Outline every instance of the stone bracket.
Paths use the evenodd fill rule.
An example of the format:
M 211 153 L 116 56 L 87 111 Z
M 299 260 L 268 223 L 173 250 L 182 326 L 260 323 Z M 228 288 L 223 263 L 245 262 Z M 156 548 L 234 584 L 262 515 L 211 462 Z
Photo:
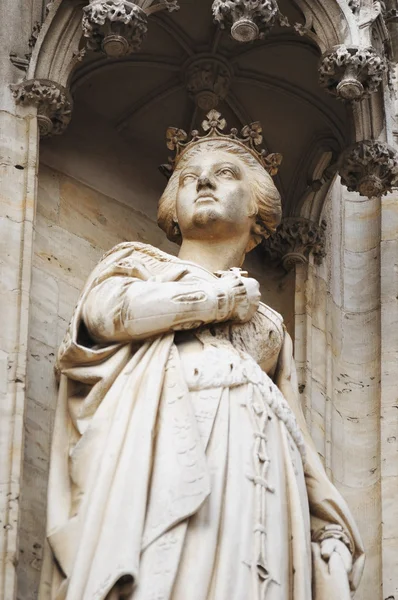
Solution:
M 325 255 L 325 228 L 323 224 L 320 226 L 310 220 L 299 217 L 292 217 L 283 219 L 276 232 L 262 242 L 262 246 L 273 263 L 281 263 L 285 270 L 289 271 L 297 264 L 307 263 L 310 254 L 313 253 L 315 264 L 320 264 Z
M 342 100 L 359 101 L 377 91 L 387 71 L 387 62 L 373 47 L 361 47 L 341 45 L 325 53 L 322 58 L 319 68 L 319 77 L 320 85 L 330 94 Z
M 58 135 L 63 133 L 71 120 L 73 101 L 68 91 L 60 85 L 54 82 L 43 79 L 38 79 L 34 80 L 26 80 L 19 84 L 11 85 L 12 92 L 17 104 L 24 106 L 30 105 L 37 107 L 38 113 L 37 118 L 41 137 L 47 137 L 51 135 Z
M 396 151 L 386 144 L 378 141 L 366 140 L 356 143 L 348 147 L 341 155 L 339 159 L 339 172 L 343 184 L 347 187 L 349 191 L 358 192 L 363 196 L 370 198 L 375 197 L 379 197 L 391 191 L 393 187 L 398 184 L 398 155 Z
M 279 10 L 276 0 L 256 0 L 248 2 L 245 0 L 214 0 L 212 10 L 215 21 L 223 28 L 230 27 L 232 37 L 239 42 L 249 42 L 254 40 L 263 38 L 275 23 Z
M 173 11 L 180 9 L 177 0 L 154 0 L 150 1 L 138 0 L 134 1 L 126 0 L 91 0 L 89 5 L 83 8 L 84 13 L 82 22 L 83 34 L 87 41 L 87 47 L 94 51 L 101 51 L 109 57 L 120 57 L 130 54 L 139 50 L 148 30 L 148 15 L 161 10 Z

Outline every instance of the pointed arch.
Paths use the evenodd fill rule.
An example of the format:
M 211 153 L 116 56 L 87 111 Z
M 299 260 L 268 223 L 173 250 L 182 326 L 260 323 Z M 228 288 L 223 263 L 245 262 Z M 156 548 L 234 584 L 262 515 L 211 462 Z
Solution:
M 55 0 L 49 7 L 49 12 L 44 22 L 32 54 L 27 74 L 27 80 L 40 79 L 49 80 L 67 88 L 74 68 L 81 58 L 80 49 L 80 43 L 82 36 L 82 9 L 88 3 L 83 0 Z
M 341 44 L 352 45 L 359 45 L 361 37 L 359 23 L 349 6 L 347 0 L 329 0 L 326 2 L 323 0 L 294 0 L 294 4 L 301 10 L 305 18 L 305 29 L 310 32 L 309 35 L 318 45 L 322 53 L 334 46 Z

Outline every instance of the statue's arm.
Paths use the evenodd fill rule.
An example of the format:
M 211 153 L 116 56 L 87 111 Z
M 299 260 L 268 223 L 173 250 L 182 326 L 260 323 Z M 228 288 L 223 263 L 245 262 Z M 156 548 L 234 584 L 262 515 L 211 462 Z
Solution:
M 233 319 L 244 321 L 250 318 L 256 307 L 250 299 L 247 288 L 246 279 L 229 271 L 222 277 L 209 281 L 191 276 L 183 266 L 173 265 L 168 268 L 166 275 L 153 277 L 142 268 L 134 271 L 137 276 L 119 274 L 108 277 L 93 287 L 87 296 L 82 309 L 83 320 L 92 338 L 98 342 L 120 342 L 132 340 L 141 340 L 164 333 L 186 329 L 193 329 L 205 324 Z
M 364 558 L 362 543 L 354 520 L 346 503 L 338 491 L 328 478 L 309 432 L 304 416 L 299 398 L 296 370 L 293 355 L 293 346 L 290 336 L 285 332 L 285 338 L 278 362 L 275 378 L 275 382 L 288 402 L 294 413 L 303 435 L 305 442 L 307 457 L 304 469 L 310 509 L 314 562 L 321 558 L 326 567 L 319 566 L 318 573 L 322 574 L 322 582 L 326 576 L 333 579 L 333 585 L 347 586 L 352 590 L 356 589 L 362 573 Z M 349 574 L 349 583 L 344 585 L 344 581 L 332 575 L 332 569 L 336 575 L 342 570 Z M 319 592 L 315 596 L 316 600 L 330 597 Z M 324 585 L 320 582 L 320 591 Z M 346 598 L 343 593 L 339 598 Z

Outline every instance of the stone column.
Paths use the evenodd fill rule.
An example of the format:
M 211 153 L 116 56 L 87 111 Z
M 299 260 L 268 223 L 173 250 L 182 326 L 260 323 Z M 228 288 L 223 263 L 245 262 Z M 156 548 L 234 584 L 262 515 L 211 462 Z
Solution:
M 398 375 L 398 191 L 394 189 L 394 193 L 382 199 L 381 267 L 381 393 L 381 486 L 382 508 L 382 540 L 383 598 L 398 598 L 398 508 L 397 504 L 398 494 L 398 395 L 397 391 Z
M 381 372 L 380 285 L 380 252 L 381 230 L 380 197 L 366 198 L 355 192 L 349 192 L 337 182 L 331 199 L 330 278 L 327 313 L 329 322 L 331 355 L 330 384 L 331 403 L 329 428 L 331 445 L 330 458 L 330 472 L 335 483 L 349 504 L 354 514 L 364 541 L 367 557 L 366 567 L 358 596 L 363 600 L 371 600 L 381 597 L 381 545 L 380 532 L 382 520 L 380 474 L 380 376 Z
M 312 437 L 329 476 L 346 499 L 356 519 L 365 544 L 367 558 L 363 581 L 357 595 L 360 600 L 371 600 L 390 597 L 385 593 L 381 596 L 382 575 L 381 554 L 382 546 L 381 537 L 382 519 L 389 519 L 384 535 L 392 538 L 383 541 L 386 573 L 391 577 L 396 570 L 388 564 L 396 560 L 396 510 L 395 505 L 398 462 L 396 458 L 398 440 L 396 407 L 397 344 L 393 342 L 398 314 L 391 309 L 398 293 L 398 279 L 392 277 L 391 270 L 396 259 L 398 248 L 391 246 L 385 260 L 385 278 L 390 284 L 382 339 L 380 323 L 380 262 L 381 228 L 380 199 L 363 197 L 346 189 L 337 178 L 325 202 L 322 217 L 326 222 L 325 259 L 318 265 L 310 255 L 308 263 L 296 264 L 295 313 L 295 353 L 302 404 Z M 385 377 L 391 375 L 385 388 L 380 388 L 381 358 L 386 361 Z M 382 434 L 382 471 L 386 474 L 380 483 L 380 427 Z M 391 217 L 391 207 L 388 220 L 389 228 L 395 227 Z M 389 426 L 384 421 L 384 412 L 389 412 Z M 388 594 L 394 596 L 391 580 Z M 386 358 L 379 353 L 386 347 Z
M 30 19 L 34 5 L 26 0 L 1 0 L 0 5 L 0 80 L 2 84 L 0 91 L 0 200 L 0 261 L 1 269 L 0 306 L 1 310 L 0 347 L 0 568 L 0 598 L 11 600 L 16 597 L 16 585 L 15 570 L 18 558 L 18 533 L 21 468 L 23 452 L 23 422 L 25 402 L 25 385 L 28 330 L 28 321 L 34 212 L 35 208 L 38 138 L 35 108 L 17 108 L 9 86 L 21 79 L 21 73 L 10 61 L 10 52 L 22 57 L 29 50 L 28 43 L 32 24 Z

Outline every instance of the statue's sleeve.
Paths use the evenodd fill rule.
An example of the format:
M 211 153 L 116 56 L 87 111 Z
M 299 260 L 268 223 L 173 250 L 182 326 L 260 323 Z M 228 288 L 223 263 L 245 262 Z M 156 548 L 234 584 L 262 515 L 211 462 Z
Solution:
M 357 589 L 362 573 L 364 561 L 364 552 L 362 542 L 356 524 L 344 499 L 328 478 L 322 463 L 309 433 L 299 399 L 296 370 L 293 355 L 293 347 L 291 337 L 286 332 L 274 379 L 276 384 L 288 402 L 295 415 L 304 437 L 306 449 L 306 461 L 304 467 L 305 477 L 310 509 L 311 523 L 311 534 L 313 542 L 323 539 L 330 534 L 330 537 L 338 537 L 347 544 L 353 557 L 353 566 L 350 578 L 350 586 L 352 590 Z
M 192 275 L 186 264 L 175 262 L 168 263 L 159 275 L 140 258 L 140 252 L 116 261 L 110 265 L 93 284 L 82 305 L 82 319 L 91 338 L 98 343 L 115 343 L 144 340 L 165 333 L 187 329 L 195 329 L 204 324 L 223 321 L 230 318 L 234 309 L 233 278 L 208 280 Z

